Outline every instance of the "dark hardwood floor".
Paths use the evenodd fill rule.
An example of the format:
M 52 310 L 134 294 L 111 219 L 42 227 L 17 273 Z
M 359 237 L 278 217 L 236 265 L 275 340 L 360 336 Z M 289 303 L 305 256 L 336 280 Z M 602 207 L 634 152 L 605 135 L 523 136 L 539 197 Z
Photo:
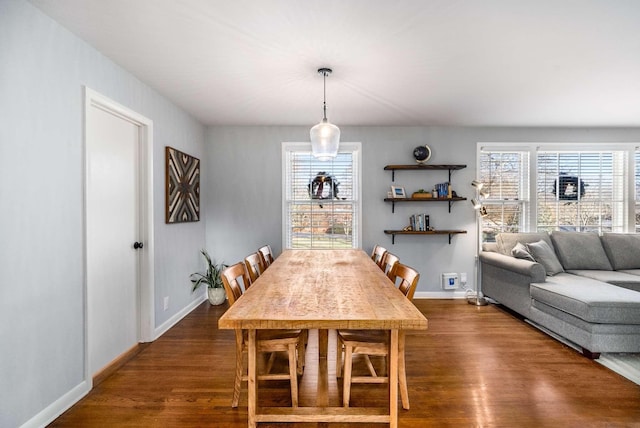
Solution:
M 496 306 L 476 307 L 459 300 L 414 300 L 429 321 L 429 330 L 407 334 L 407 368 L 411 410 L 400 410 L 399 427 L 640 427 L 640 387 L 551 338 Z M 177 325 L 97 386 L 82 400 L 52 423 L 53 427 L 245 427 L 247 422 L 247 403 L 246 382 L 243 386 L 239 409 L 230 408 L 234 376 L 234 336 L 232 331 L 217 329 L 217 321 L 227 306 L 214 307 L 205 302 Z M 311 332 L 304 375 L 300 380 L 300 404 L 313 403 L 317 368 L 317 336 Z M 385 385 L 353 385 L 352 406 L 368 406 L 384 403 Z M 263 405 L 287 404 L 291 401 L 287 382 L 261 382 L 260 400 Z M 339 382 L 330 378 L 329 392 L 332 405 L 340 405 Z M 330 335 L 329 373 L 335 369 L 335 337 Z M 299 427 L 322 426 L 339 427 L 343 424 L 295 424 Z

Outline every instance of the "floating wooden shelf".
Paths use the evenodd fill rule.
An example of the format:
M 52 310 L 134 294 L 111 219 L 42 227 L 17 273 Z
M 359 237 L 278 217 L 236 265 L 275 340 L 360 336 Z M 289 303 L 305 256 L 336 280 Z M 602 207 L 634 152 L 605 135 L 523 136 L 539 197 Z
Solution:
M 453 197 L 451 198 L 385 198 L 384 201 L 387 202 L 392 202 L 392 213 L 396 212 L 395 211 L 395 203 L 398 202 L 449 202 L 449 212 L 451 212 L 451 206 L 453 202 L 467 200 L 467 198 L 461 197 Z
M 425 164 L 414 164 L 410 165 L 385 165 L 384 170 L 392 170 L 392 181 L 395 181 L 395 171 L 405 170 L 448 170 L 449 178 L 448 182 L 451 182 L 451 171 L 458 170 L 466 168 L 466 165 L 447 165 Z
M 415 231 L 393 230 L 384 230 L 384 234 L 392 235 L 392 245 L 395 244 L 395 235 L 448 235 L 449 240 L 449 244 L 451 244 L 452 235 L 461 234 L 465 234 L 468 232 L 464 230 L 442 230 L 420 231 Z

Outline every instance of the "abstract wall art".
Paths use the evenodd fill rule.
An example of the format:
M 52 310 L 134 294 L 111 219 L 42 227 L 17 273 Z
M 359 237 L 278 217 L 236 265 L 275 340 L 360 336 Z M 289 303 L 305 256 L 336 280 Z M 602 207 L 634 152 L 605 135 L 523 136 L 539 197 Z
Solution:
M 166 223 L 197 222 L 200 218 L 200 160 L 173 148 L 167 146 L 165 150 L 166 160 L 166 169 L 165 180 L 166 186 L 165 199 L 166 203 L 165 218 Z

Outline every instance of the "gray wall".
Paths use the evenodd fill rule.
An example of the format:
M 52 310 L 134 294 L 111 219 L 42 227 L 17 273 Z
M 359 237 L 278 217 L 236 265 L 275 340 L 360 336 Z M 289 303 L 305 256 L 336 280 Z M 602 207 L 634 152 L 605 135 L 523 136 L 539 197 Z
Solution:
M 341 141 L 362 142 L 362 200 L 362 248 L 369 253 L 375 244 L 381 244 L 400 257 L 401 261 L 418 269 L 422 273 L 416 297 L 460 296 L 461 292 L 441 291 L 441 274 L 445 272 L 468 273 L 468 288 L 475 289 L 474 264 L 476 236 L 475 214 L 468 200 L 453 204 L 450 215 L 445 203 L 414 203 L 396 204 L 396 214 L 391 214 L 391 205 L 382 201 L 391 183 L 391 172 L 382 170 L 385 165 L 413 163 L 412 151 L 417 145 L 428 144 L 433 152 L 430 164 L 466 164 L 468 168 L 452 172 L 453 187 L 459 195 L 471 199 L 474 195 L 470 182 L 476 177 L 476 148 L 478 142 L 640 142 L 640 128 L 625 129 L 559 128 L 439 127 L 361 127 L 341 126 Z M 263 243 L 270 243 L 277 255 L 282 249 L 282 179 L 281 142 L 309 141 L 309 127 L 214 127 L 207 130 L 207 145 L 206 164 L 211 171 L 210 182 L 203 186 L 206 192 L 207 247 L 219 258 L 229 262 L 236 262 Z M 391 238 L 383 233 L 383 229 L 400 229 L 408 223 L 408 215 L 423 211 L 430 215 L 431 225 L 438 229 L 463 229 L 469 232 L 465 235 L 454 235 L 450 246 L 446 236 L 397 236 L 395 245 L 391 245 Z M 406 188 L 407 193 L 447 180 L 447 172 L 397 172 L 395 184 Z
M 203 295 L 191 295 L 188 274 L 203 267 L 197 250 L 204 246 L 205 222 L 169 226 L 164 224 L 164 146 L 169 145 L 203 159 L 205 129 L 201 124 L 28 3 L 22 0 L 0 0 L 0 427 L 16 427 L 33 420 L 50 405 L 78 388 L 84 377 L 83 188 L 83 84 L 154 121 L 154 147 L 153 151 L 155 238 L 155 319 L 157 327 L 170 320 Z M 162 309 L 163 296 L 170 296 L 171 305 L 167 312 Z

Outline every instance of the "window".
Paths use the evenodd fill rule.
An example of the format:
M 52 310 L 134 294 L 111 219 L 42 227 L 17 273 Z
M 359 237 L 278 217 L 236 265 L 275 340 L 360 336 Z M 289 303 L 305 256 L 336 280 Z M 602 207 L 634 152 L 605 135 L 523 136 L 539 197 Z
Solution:
M 341 143 L 338 155 L 333 161 L 319 161 L 312 156 L 309 143 L 283 143 L 284 183 L 284 205 L 283 209 L 284 249 L 321 249 L 354 248 L 359 247 L 360 223 L 360 188 L 359 181 L 360 143 Z
M 488 214 L 482 219 L 483 241 L 494 241 L 496 233 L 505 232 L 516 232 L 522 230 L 526 230 L 528 221 L 527 210 L 529 199 L 529 153 L 522 151 L 489 151 L 479 153 L 479 180 L 484 183 L 489 194 L 483 202 Z
M 571 145 L 541 144 L 537 147 L 513 144 L 488 148 L 479 146 L 478 161 L 478 177 L 488 188 L 490 194 L 483 202 L 488 214 L 482 221 L 483 241 L 493 241 L 496 233 L 502 232 L 567 230 L 572 231 L 621 232 L 634 228 L 634 224 L 629 224 L 627 213 L 635 212 L 635 230 L 640 230 L 640 152 L 633 152 L 629 146 L 602 143 L 593 148 L 586 144 L 575 150 Z M 634 155 L 635 183 L 628 173 L 628 158 Z M 635 185 L 635 198 L 625 190 Z

